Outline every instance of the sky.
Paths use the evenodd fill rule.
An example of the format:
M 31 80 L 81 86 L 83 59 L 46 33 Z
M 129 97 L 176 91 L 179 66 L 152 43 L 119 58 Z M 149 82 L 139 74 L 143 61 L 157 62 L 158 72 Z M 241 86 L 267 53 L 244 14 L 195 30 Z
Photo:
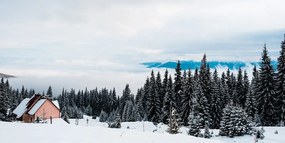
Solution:
M 285 17 L 284 0 L 218 0 L 214 1 L 206 0 L 90 0 L 0 0 L 0 72 L 17 76 L 17 78 L 9 80 L 12 86 L 18 88 L 24 85 L 28 88 L 34 88 L 40 93 L 51 85 L 55 93 L 59 94 L 63 87 L 68 90 L 72 88 L 79 89 L 93 89 L 97 87 L 101 88 L 105 87 L 111 89 L 115 87 L 119 95 L 127 82 L 131 86 L 132 92 L 136 92 L 137 88 L 141 87 L 151 71 L 139 63 L 158 61 L 195 60 L 199 61 L 206 52 L 208 61 L 259 61 L 262 48 L 266 42 L 271 57 L 274 61 L 278 55 L 280 48 L 280 42 L 284 39 L 285 27 Z

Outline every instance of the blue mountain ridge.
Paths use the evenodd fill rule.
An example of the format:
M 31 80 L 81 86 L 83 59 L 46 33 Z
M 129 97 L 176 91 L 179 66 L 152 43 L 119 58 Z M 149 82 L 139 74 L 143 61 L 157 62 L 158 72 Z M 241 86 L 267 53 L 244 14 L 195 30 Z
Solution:
M 226 67 L 230 69 L 231 70 L 235 70 L 235 69 L 247 67 L 249 65 L 254 65 L 259 66 L 260 64 L 260 62 L 251 62 L 233 61 L 208 61 L 209 66 L 212 70 L 213 69 L 220 67 Z M 170 61 L 166 62 L 145 62 L 140 64 L 144 65 L 147 68 L 164 68 L 175 69 L 177 64 L 177 62 L 173 61 Z M 200 61 L 196 61 L 190 60 L 188 61 L 180 61 L 181 65 L 181 69 L 184 70 L 190 69 L 192 70 L 200 67 L 201 62 Z M 277 61 L 273 61 L 271 62 L 274 68 L 276 69 L 277 65 Z

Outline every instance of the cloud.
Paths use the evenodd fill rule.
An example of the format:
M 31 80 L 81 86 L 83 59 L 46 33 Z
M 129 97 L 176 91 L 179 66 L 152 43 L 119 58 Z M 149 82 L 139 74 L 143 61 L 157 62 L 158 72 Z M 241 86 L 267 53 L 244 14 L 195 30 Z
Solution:
M 100 76 L 106 76 L 102 72 L 112 72 L 112 77 L 124 72 L 123 77 L 127 77 L 128 73 L 140 75 L 149 71 L 138 64 L 149 61 L 188 60 L 200 60 L 203 54 L 207 52 L 208 60 L 238 60 L 255 61 L 259 60 L 262 46 L 267 41 L 270 53 L 273 58 L 277 57 L 285 26 L 285 16 L 284 1 L 280 0 L 267 1 L 263 0 L 236 0 L 232 1 L 220 0 L 216 1 L 196 0 L 179 0 L 175 1 L 169 0 L 146 0 L 142 1 L 134 0 L 89 0 L 83 1 L 79 0 L 45 1 L 16 0 L 2 2 L 0 6 L 0 49 L 2 54 L 0 62 L 2 71 L 8 68 L 7 72 L 14 72 L 21 75 L 21 70 L 31 75 L 35 74 L 46 78 L 56 77 L 65 76 L 72 77 L 78 73 L 87 73 L 88 77 L 93 77 L 98 72 Z M 121 79 L 117 79 L 123 85 L 128 81 Z M 142 84 L 145 80 L 137 79 Z

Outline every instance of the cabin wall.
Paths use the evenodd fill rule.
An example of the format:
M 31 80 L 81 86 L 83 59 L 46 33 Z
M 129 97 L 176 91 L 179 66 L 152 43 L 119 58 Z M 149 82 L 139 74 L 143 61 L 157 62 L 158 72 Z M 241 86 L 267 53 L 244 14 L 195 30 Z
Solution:
M 43 104 L 36 112 L 34 116 L 36 118 L 38 117 L 44 119 L 49 119 L 50 117 L 55 118 L 60 118 L 60 112 L 58 108 L 53 105 L 50 100 L 46 100 Z
M 35 121 L 35 116 L 27 114 L 23 114 L 22 119 L 22 121 L 26 123 L 30 123 Z

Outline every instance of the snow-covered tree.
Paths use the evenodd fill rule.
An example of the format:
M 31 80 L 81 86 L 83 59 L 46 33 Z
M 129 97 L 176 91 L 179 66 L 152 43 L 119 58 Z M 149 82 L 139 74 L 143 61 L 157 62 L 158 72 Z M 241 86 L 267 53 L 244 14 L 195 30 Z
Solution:
M 132 102 L 131 101 L 127 101 L 123 110 L 122 119 L 123 122 L 127 122 L 134 121 L 134 115 L 133 110 L 134 106 Z
M 172 98 L 175 98 L 173 88 L 173 84 L 171 76 L 169 76 L 169 79 L 168 79 L 166 92 L 164 98 L 162 112 L 161 117 L 161 121 L 166 124 L 170 123 L 169 122 L 169 121 L 168 118 L 169 120 L 170 106 L 171 102 L 174 103 L 174 99 Z
M 131 97 L 132 99 L 131 95 L 131 91 L 129 87 L 129 83 L 128 85 L 127 83 L 123 91 L 122 97 L 120 98 L 120 102 L 119 111 L 122 116 L 125 105 L 127 101 L 131 101 Z
M 275 104 L 274 104 L 276 100 L 276 88 L 275 83 L 276 83 L 274 75 L 274 71 L 267 49 L 265 44 L 264 46 L 261 61 L 259 73 L 258 89 L 257 93 L 258 95 L 257 100 L 258 98 L 258 105 L 259 113 L 261 117 L 262 124 L 265 125 L 276 125 L 277 117 Z
M 188 118 L 191 111 L 191 104 L 193 96 L 194 85 L 193 84 L 193 78 L 191 74 L 191 72 L 192 71 L 188 70 L 187 75 L 184 86 L 183 85 L 184 90 L 183 88 L 184 93 L 182 97 L 182 105 L 181 116 L 183 125 L 187 126 L 188 124 Z
M 201 127 L 204 127 L 205 126 L 205 122 L 211 123 L 210 113 L 209 110 L 209 106 L 208 101 L 205 95 L 204 94 L 203 90 L 200 83 L 198 82 L 200 81 L 198 81 L 194 83 L 194 98 L 197 98 L 194 100 L 197 100 L 197 105 L 195 110 L 196 110 L 200 117 L 200 121 Z
M 222 87 L 220 80 L 218 76 L 218 74 L 216 68 L 213 74 L 212 85 L 212 87 L 210 109 L 210 117 L 212 121 L 211 129 L 212 128 L 219 128 L 221 119 L 223 106 L 224 106 L 222 102 L 223 102 L 222 98 L 221 89 L 221 85 Z M 207 123 L 208 125 L 209 127 L 209 123 Z
M 135 114 L 139 114 L 140 117 L 143 117 L 146 113 L 143 102 L 144 96 L 143 92 L 144 94 L 143 88 L 139 88 L 141 89 L 138 89 L 136 97 L 135 104 L 137 108 L 138 112 L 137 110 L 138 113 Z
M 6 118 L 7 114 L 8 106 L 9 104 L 8 99 L 7 88 L 4 82 L 4 81 L 3 77 L 1 80 L 0 87 L 0 120 Z
M 205 128 L 204 135 L 203 133 L 204 138 L 211 138 L 212 136 L 209 130 L 209 124 L 207 123 L 205 124 Z
M 183 92 L 182 86 L 183 86 L 182 80 L 181 65 L 179 60 L 178 62 L 175 70 L 174 85 L 174 94 L 175 98 L 173 98 L 173 107 L 176 108 L 178 113 L 180 113 L 180 109 L 182 105 L 181 104 L 181 100 Z
M 250 129 L 251 129 L 250 124 L 247 119 L 247 115 L 244 110 L 240 107 L 231 105 L 227 105 L 224 109 L 223 111 L 223 115 L 220 128 L 220 135 L 223 136 L 227 136 L 232 137 L 237 136 L 241 136 L 249 133 Z
M 99 121 L 102 122 L 106 122 L 108 118 L 108 114 L 104 111 L 102 110 L 99 117 Z
M 88 105 L 85 110 L 85 113 L 90 116 L 92 115 L 92 109 L 90 105 Z
M 156 86 L 156 82 L 153 70 L 151 73 L 150 82 L 150 90 L 149 94 L 147 98 L 147 110 L 148 120 L 156 123 L 160 122 L 161 107 L 159 106 L 161 105 L 159 96 L 157 92 Z
M 250 119 L 251 118 L 253 120 L 255 115 L 257 111 L 256 102 L 257 104 L 256 99 L 256 98 L 253 92 L 254 88 L 253 90 L 253 87 L 250 87 L 248 93 L 246 95 L 245 108 L 244 108 Z
M 51 86 L 49 86 L 47 92 L 46 96 L 47 95 L 50 99 L 53 97 L 53 94 Z
M 281 47 L 280 56 L 278 57 L 277 74 L 277 101 L 276 106 L 277 104 L 277 111 L 279 115 L 278 120 L 279 122 L 284 124 L 285 120 L 285 34 L 284 37 L 284 41 L 281 42 Z
M 207 62 L 206 55 L 205 53 L 203 57 L 204 58 L 202 58 L 200 67 L 199 76 L 199 81 L 203 94 L 206 98 L 209 103 L 210 103 L 210 100 L 211 96 L 210 98 L 211 94 L 210 96 L 211 90 L 211 75 L 209 66 Z
M 121 128 L 121 118 L 119 113 L 117 113 L 116 118 L 114 122 L 108 124 L 109 128 Z
M 160 72 L 158 71 L 155 82 L 155 86 L 157 97 L 158 95 L 157 99 L 158 97 L 157 101 L 158 99 L 157 106 L 158 106 L 160 110 L 159 113 L 161 113 L 161 111 L 163 100 L 164 95 L 163 92 L 163 88 L 161 78 Z
M 198 137 L 201 136 L 201 132 L 200 127 L 201 126 L 200 123 L 200 118 L 199 114 L 196 114 L 192 111 L 189 116 L 189 130 L 188 134 L 192 136 Z
M 169 120 L 169 127 L 167 131 L 171 134 L 175 134 L 179 133 L 179 127 L 180 129 L 179 123 L 179 119 L 178 114 L 175 108 L 171 106 L 170 112 L 171 110 L 169 117 L 170 117 Z

